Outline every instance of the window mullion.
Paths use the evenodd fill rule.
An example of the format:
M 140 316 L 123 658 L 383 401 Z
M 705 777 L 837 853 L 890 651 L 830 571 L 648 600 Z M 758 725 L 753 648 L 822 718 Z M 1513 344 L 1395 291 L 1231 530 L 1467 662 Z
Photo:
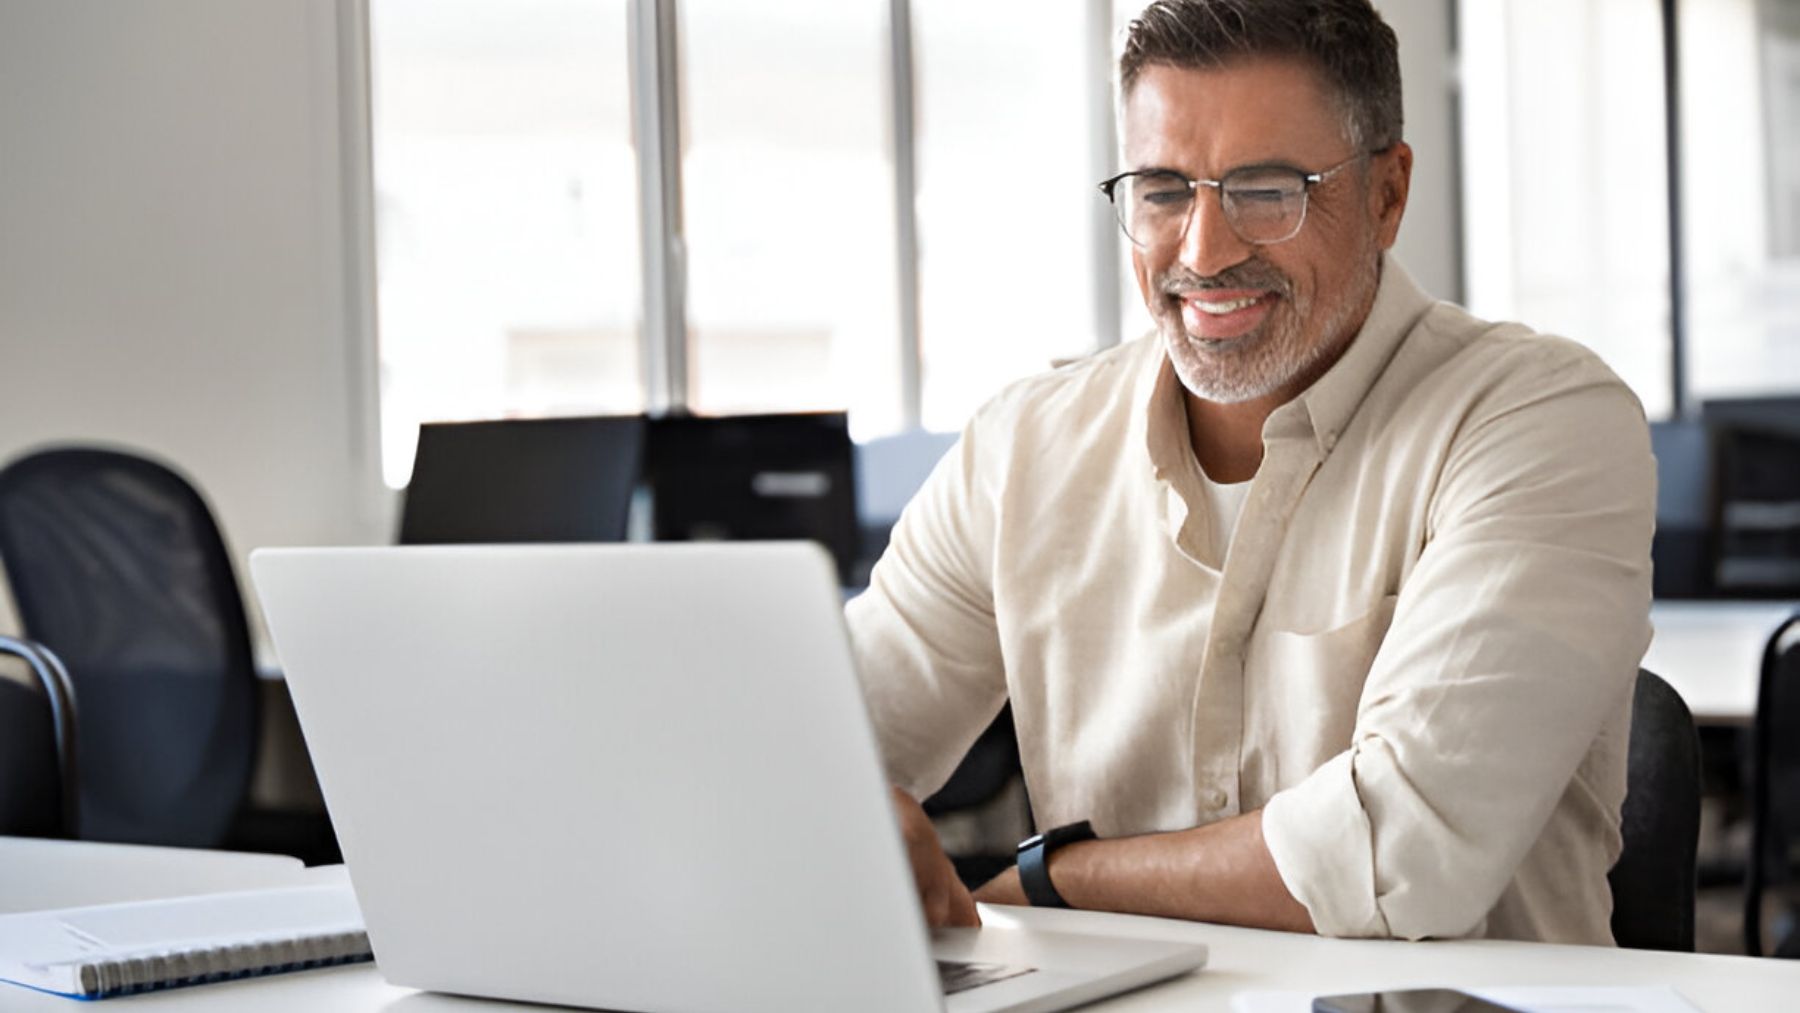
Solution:
M 910 0 L 890 0 L 890 91 L 896 225 L 896 263 L 898 278 L 899 370 L 903 427 L 910 430 L 922 427 L 922 351 L 920 337 L 920 303 L 917 204 L 917 168 L 913 30 Z
M 1686 347 L 1687 331 L 1687 298 L 1682 189 L 1683 173 L 1681 118 L 1680 40 L 1678 0 L 1661 0 L 1662 24 L 1668 204 L 1670 338 L 1670 418 L 1680 419 L 1688 412 Z
M 1088 0 L 1087 52 L 1088 108 L 1090 154 L 1090 179 L 1097 181 L 1112 176 L 1116 168 L 1117 131 L 1113 89 L 1113 62 L 1114 14 L 1112 0 Z M 1097 350 L 1121 343 L 1122 291 L 1118 222 L 1105 201 L 1093 200 L 1090 191 L 1090 226 L 1093 288 L 1092 317 L 1094 343 Z
M 684 411 L 689 406 L 688 333 L 686 318 L 686 255 L 682 211 L 681 145 L 676 0 L 630 0 L 630 39 L 633 118 L 638 169 L 643 303 L 641 335 L 646 404 L 652 414 Z

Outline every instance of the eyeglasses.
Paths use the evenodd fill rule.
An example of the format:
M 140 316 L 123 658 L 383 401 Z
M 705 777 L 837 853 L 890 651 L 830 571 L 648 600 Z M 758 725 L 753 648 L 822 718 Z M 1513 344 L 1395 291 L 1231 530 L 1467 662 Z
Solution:
M 1197 188 L 1204 186 L 1216 189 L 1226 220 L 1236 235 L 1245 242 L 1260 245 L 1279 243 L 1295 237 L 1303 225 L 1311 189 L 1366 155 L 1361 153 L 1325 169 L 1310 173 L 1289 166 L 1245 166 L 1228 171 L 1219 179 L 1192 179 L 1171 169 L 1148 169 L 1123 173 L 1097 184 L 1113 206 L 1126 236 L 1138 247 L 1148 249 L 1179 243 L 1193 214 Z

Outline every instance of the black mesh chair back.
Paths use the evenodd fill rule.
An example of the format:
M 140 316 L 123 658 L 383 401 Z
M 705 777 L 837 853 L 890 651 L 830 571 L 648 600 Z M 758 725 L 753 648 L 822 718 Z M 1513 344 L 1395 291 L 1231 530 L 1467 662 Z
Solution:
M 1754 956 L 1763 955 L 1762 918 L 1764 890 L 1792 878 L 1794 848 L 1800 844 L 1800 614 L 1788 618 L 1771 636 L 1765 648 L 1752 738 L 1750 787 L 1752 818 L 1752 834 L 1746 880 L 1744 928 L 1746 952 Z M 1800 957 L 1800 930 L 1795 930 L 1776 946 L 1776 956 Z
M 1658 676 L 1640 669 L 1636 683 L 1628 750 L 1628 791 L 1622 814 L 1623 851 L 1608 877 L 1614 904 L 1611 924 L 1616 943 L 1623 947 L 1688 952 L 1694 949 L 1697 847 L 1699 826 L 1700 780 L 1699 738 L 1690 711 L 1677 692 Z
M 25 634 L 62 656 L 79 695 L 82 836 L 89 839 L 209 847 L 221 842 L 244 800 L 256 746 L 256 683 L 244 609 L 223 542 L 205 502 L 187 481 L 163 465 L 126 453 L 95 449 L 57 449 L 26 456 L 0 471 L 0 552 Z
M 404 545 L 422 544 L 622 541 L 626 537 L 630 506 L 639 477 L 648 422 L 641 416 L 582 417 L 423 424 L 419 429 L 414 469 L 404 496 L 398 541 Z
M 28 641 L 0 636 L 0 653 L 23 661 L 34 679 L 24 683 L 0 676 L 0 836 L 73 837 L 78 829 L 79 811 L 74 697 L 66 671 L 52 652 Z

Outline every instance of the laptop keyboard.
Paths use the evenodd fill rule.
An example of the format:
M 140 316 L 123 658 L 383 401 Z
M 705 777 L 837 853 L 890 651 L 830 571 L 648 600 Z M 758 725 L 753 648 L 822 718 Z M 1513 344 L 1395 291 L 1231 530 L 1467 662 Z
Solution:
M 936 960 L 941 990 L 946 996 L 1033 972 L 1035 968 L 997 964 Z

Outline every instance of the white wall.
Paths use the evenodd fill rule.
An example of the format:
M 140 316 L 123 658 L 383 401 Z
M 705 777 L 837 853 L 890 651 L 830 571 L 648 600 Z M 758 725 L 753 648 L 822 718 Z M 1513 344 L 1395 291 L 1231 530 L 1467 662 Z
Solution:
M 371 345 L 352 332 L 359 324 L 348 294 L 338 95 L 339 7 L 331 0 L 8 0 L 0 6 L 0 358 L 6 380 L 0 400 L 0 458 L 49 441 L 108 441 L 144 448 L 178 465 L 209 495 L 238 561 L 255 545 L 386 540 L 387 524 L 373 453 Z

